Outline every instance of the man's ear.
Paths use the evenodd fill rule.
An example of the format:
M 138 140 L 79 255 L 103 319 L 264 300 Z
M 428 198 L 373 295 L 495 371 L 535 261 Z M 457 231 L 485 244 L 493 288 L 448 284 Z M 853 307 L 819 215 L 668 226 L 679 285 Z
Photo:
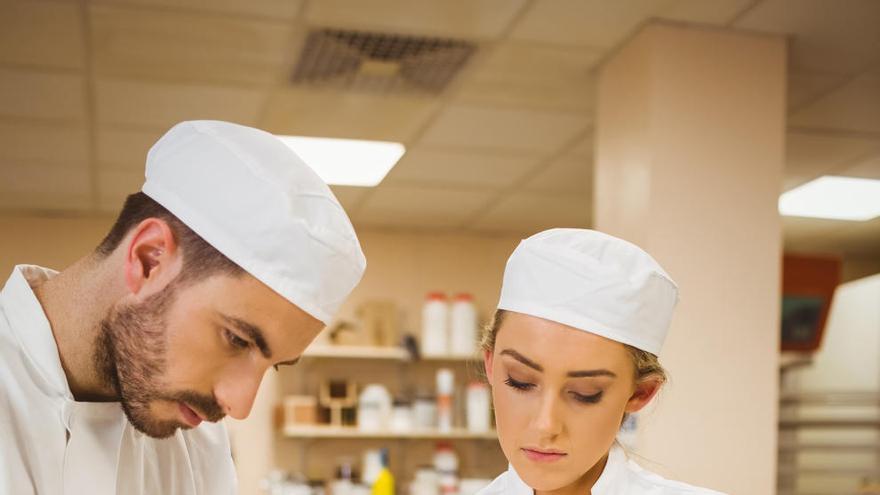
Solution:
M 483 350 L 483 360 L 485 375 L 486 376 L 491 388 L 492 383 L 493 369 L 493 362 L 494 358 L 493 351 L 489 350 Z
M 662 381 L 650 378 L 639 382 L 635 385 L 635 390 L 626 405 L 625 411 L 628 413 L 633 413 L 637 412 L 646 406 L 650 402 L 660 389 L 662 386 Z
M 138 294 L 151 295 L 160 291 L 180 272 L 181 264 L 180 253 L 172 232 L 167 222 L 157 218 L 149 218 L 144 220 L 133 229 L 129 237 L 124 263 L 125 284 L 131 293 Z

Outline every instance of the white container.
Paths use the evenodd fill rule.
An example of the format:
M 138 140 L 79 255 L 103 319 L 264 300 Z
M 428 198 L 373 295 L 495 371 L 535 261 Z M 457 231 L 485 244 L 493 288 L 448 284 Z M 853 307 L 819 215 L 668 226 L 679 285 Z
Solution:
M 453 416 L 454 374 L 451 369 L 443 368 L 437 370 L 436 378 L 437 394 L 437 427 L 440 432 L 451 432 L 453 425 Z
M 413 421 L 415 429 L 430 430 L 437 428 L 437 402 L 435 397 L 419 397 L 414 401 L 413 410 Z
M 357 415 L 358 430 L 371 432 L 380 431 L 387 431 L 392 413 L 392 401 L 391 396 L 387 389 L 382 385 L 378 384 L 371 384 L 366 386 L 359 396 Z
M 490 413 L 491 409 L 489 388 L 485 383 L 477 382 L 472 382 L 467 386 L 466 401 L 466 417 L 468 430 L 472 432 L 483 433 L 491 431 L 491 422 Z
M 438 443 L 435 451 L 434 460 L 434 466 L 437 473 L 440 491 L 441 495 L 453 495 L 458 493 L 459 483 L 458 473 L 459 463 L 458 456 L 449 444 L 443 443 Z
M 369 487 L 373 485 L 377 479 L 383 467 L 381 450 L 377 449 L 371 449 L 365 451 L 363 455 L 361 483 Z
M 389 427 L 392 432 L 399 433 L 403 433 L 412 431 L 414 427 L 413 414 L 413 408 L 407 403 L 400 403 L 393 406 Z
M 447 298 L 445 294 L 438 292 L 432 292 L 427 295 L 422 314 L 422 329 L 421 352 L 423 356 L 445 356 L 449 354 L 448 320 L 449 314 L 449 306 Z
M 420 467 L 416 472 L 413 480 L 410 486 L 410 495 L 439 495 L 439 479 L 436 470 L 430 467 Z
M 455 296 L 451 305 L 450 318 L 450 354 L 457 357 L 474 357 L 477 353 L 477 338 L 478 321 L 476 308 L 473 299 L 473 295 L 462 293 Z

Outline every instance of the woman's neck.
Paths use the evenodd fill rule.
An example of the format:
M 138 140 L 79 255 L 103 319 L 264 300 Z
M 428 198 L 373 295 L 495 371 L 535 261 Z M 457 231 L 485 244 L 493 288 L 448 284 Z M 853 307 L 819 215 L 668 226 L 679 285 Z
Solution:
M 594 485 L 598 480 L 603 472 L 607 463 L 608 454 L 606 454 L 589 470 L 579 478 L 569 485 L 555 490 L 545 491 L 541 491 L 535 490 L 535 495 L 589 495 Z

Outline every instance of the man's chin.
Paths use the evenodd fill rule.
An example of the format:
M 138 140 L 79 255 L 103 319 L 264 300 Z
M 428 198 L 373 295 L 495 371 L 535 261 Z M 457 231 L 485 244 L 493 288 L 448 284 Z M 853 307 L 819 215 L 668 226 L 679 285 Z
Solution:
M 159 420 L 154 419 L 149 416 L 148 408 L 133 407 L 129 404 L 123 401 L 122 407 L 128 421 L 135 430 L 145 435 L 155 439 L 163 439 L 171 437 L 176 433 L 178 429 L 190 429 L 188 425 L 185 425 L 177 421 Z
M 129 421 L 133 428 L 147 436 L 156 439 L 165 439 L 174 435 L 178 429 L 190 429 L 188 426 L 182 425 L 176 422 L 152 422 L 147 425 L 129 420 Z

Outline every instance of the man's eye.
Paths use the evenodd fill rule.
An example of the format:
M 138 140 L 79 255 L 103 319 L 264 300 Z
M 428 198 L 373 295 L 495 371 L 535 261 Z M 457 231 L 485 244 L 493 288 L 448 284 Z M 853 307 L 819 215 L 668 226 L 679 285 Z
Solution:
M 234 333 L 227 329 L 223 329 L 227 339 L 232 346 L 239 349 L 246 349 L 251 344 L 247 341 L 241 338 Z

